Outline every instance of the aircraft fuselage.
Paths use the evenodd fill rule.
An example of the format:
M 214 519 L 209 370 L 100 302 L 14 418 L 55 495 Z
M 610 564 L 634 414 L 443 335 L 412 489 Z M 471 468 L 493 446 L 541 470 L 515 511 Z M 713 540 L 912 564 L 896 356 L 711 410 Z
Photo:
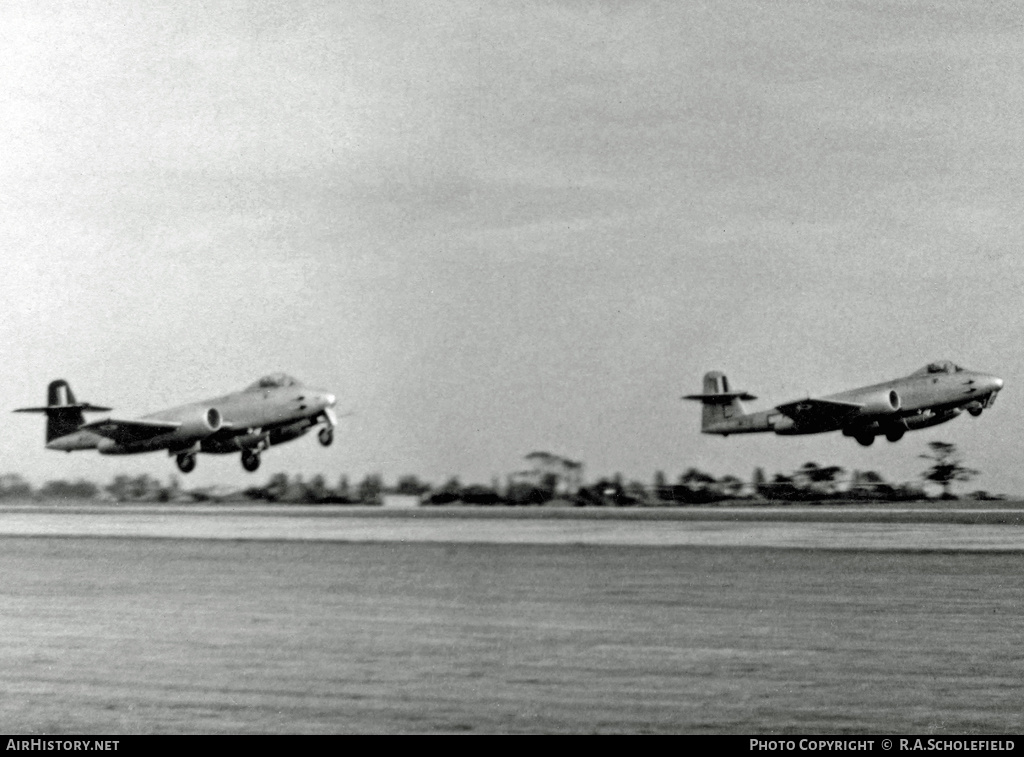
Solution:
M 178 465 L 185 473 L 195 466 L 195 454 L 201 451 L 216 454 L 242 452 L 243 466 L 250 471 L 258 468 L 260 452 L 268 447 L 300 437 L 322 422 L 326 424 L 320 433 L 321 445 L 331 444 L 336 417 L 333 410 L 335 399 L 332 394 L 305 386 L 284 374 L 270 374 L 242 391 L 168 409 L 133 419 L 108 419 L 85 424 L 81 412 L 109 409 L 76 402 L 65 381 L 57 380 L 51 384 L 48 406 L 22 409 L 18 412 L 40 412 L 48 415 L 47 448 L 64 451 L 95 449 L 103 455 L 123 455 L 165 450 L 178 457 Z
M 906 431 L 929 427 L 953 420 L 965 409 L 975 416 L 992 404 L 1003 383 L 998 377 L 964 369 L 945 361 L 931 364 L 911 375 L 834 394 L 787 403 L 768 410 L 746 413 L 739 399 L 753 399 L 745 393 L 729 392 L 727 379 L 716 371 L 705 376 L 705 394 L 686 396 L 705 404 L 702 433 L 722 435 L 772 432 L 779 435 L 815 434 L 840 430 L 846 435 L 855 437 L 863 444 L 869 444 L 875 435 L 884 434 L 894 442 Z

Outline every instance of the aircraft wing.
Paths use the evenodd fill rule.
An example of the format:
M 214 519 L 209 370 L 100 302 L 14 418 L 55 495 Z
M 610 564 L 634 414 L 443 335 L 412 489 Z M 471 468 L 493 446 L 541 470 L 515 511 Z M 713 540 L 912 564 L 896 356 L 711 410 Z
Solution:
M 81 426 L 79 430 L 87 430 L 113 440 L 119 444 L 141 441 L 172 432 L 183 424 L 177 421 L 145 420 L 128 420 L 106 419 L 89 423 Z
M 777 410 L 791 419 L 798 425 L 841 425 L 846 421 L 859 414 L 863 404 L 833 400 L 807 398 L 805 399 L 777 406 Z

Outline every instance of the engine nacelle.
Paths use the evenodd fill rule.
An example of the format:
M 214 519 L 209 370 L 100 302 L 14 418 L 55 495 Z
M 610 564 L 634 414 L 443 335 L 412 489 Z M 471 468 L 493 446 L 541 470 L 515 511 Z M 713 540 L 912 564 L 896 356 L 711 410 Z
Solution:
M 864 404 L 860 411 L 860 416 L 868 416 L 889 415 L 898 411 L 901 409 L 901 400 L 898 393 L 893 389 L 881 390 L 866 398 L 858 397 L 858 400 Z
M 223 425 L 223 420 L 221 414 L 216 408 L 211 407 L 203 409 L 197 409 L 182 419 L 182 425 L 173 432 L 174 437 L 180 440 L 187 440 L 202 439 L 221 429 Z

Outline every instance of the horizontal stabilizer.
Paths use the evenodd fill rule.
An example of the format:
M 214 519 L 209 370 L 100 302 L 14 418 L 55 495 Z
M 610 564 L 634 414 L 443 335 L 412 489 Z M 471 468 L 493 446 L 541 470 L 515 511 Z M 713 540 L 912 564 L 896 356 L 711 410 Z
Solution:
M 693 394 L 680 397 L 683 399 L 699 401 L 706 404 L 730 404 L 734 399 L 745 400 L 756 400 L 757 397 L 747 392 L 723 392 L 719 393 Z
M 18 408 L 12 412 L 33 413 L 41 413 L 58 412 L 70 410 L 78 410 L 84 412 L 110 412 L 112 408 L 93 405 L 89 403 L 77 403 L 73 404 L 52 405 L 41 407 Z
M 96 405 L 86 402 L 78 402 L 67 381 L 63 379 L 57 379 L 50 382 L 47 388 L 46 406 L 19 408 L 13 412 L 24 413 L 38 413 L 46 416 L 46 441 L 48 448 L 53 441 L 74 433 L 85 423 L 85 412 L 109 412 L 111 408 Z M 71 449 L 65 445 L 64 449 Z

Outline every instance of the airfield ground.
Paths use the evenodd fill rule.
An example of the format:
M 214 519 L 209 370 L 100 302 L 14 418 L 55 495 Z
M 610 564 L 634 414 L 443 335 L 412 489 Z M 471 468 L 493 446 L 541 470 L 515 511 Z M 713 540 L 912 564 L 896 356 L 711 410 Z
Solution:
M 1019 733 L 1024 727 L 1020 705 L 1024 672 L 1018 629 L 1024 626 L 1024 506 L 1018 504 L 684 509 L 667 511 L 454 509 L 389 512 L 334 508 L 67 506 L 35 503 L 0 507 L 0 567 L 5 578 L 0 617 L 0 648 L 5 670 L 0 722 L 12 733 L 433 733 L 437 732 L 888 733 Z

